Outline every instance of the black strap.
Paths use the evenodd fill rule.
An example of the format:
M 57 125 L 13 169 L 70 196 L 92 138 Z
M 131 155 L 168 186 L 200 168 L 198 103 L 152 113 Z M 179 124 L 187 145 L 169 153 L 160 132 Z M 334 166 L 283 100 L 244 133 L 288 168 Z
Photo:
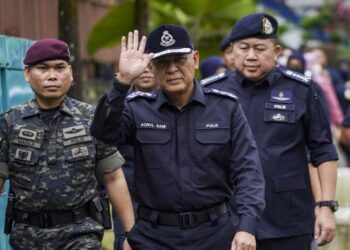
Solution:
M 83 207 L 74 209 L 67 211 L 59 211 L 41 212 L 37 212 L 33 213 L 20 210 L 16 210 L 14 219 L 16 223 L 21 223 L 42 228 L 48 228 L 60 225 L 66 225 L 75 223 L 84 218 L 90 216 L 88 206 Z
M 199 211 L 178 213 L 168 213 L 162 212 L 145 207 L 140 206 L 138 210 L 138 215 L 140 219 L 146 220 L 157 224 L 171 226 L 177 226 L 183 228 L 194 227 L 200 224 L 210 221 L 213 215 L 217 215 L 217 217 L 221 216 L 227 213 L 227 208 L 226 203 L 222 203 L 211 208 Z M 152 219 L 152 214 L 158 214 L 155 222 L 153 217 Z

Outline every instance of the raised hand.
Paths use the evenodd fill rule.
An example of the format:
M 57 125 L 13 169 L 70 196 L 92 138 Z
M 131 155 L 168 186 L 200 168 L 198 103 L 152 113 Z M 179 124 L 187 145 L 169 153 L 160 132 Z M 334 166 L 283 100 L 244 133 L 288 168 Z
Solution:
M 121 51 L 119 63 L 119 73 L 117 77 L 118 81 L 123 82 L 121 83 L 129 84 L 144 72 L 149 63 L 153 56 L 153 54 L 146 54 L 144 53 L 146 42 L 146 38 L 144 35 L 139 43 L 139 34 L 137 30 L 134 30 L 134 32 L 129 32 L 127 42 L 125 36 L 122 37 L 121 42 Z

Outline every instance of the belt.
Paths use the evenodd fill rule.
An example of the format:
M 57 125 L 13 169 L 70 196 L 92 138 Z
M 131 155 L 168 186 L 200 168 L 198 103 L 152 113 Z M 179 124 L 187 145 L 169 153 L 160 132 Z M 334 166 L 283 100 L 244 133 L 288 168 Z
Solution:
M 20 210 L 15 211 L 14 221 L 18 223 L 29 224 L 27 225 L 36 226 L 42 228 L 47 228 L 56 226 L 61 225 L 73 224 L 82 219 L 90 216 L 88 206 L 83 207 L 74 209 L 67 211 L 60 211 L 38 212 L 28 212 Z
M 172 213 L 161 212 L 156 210 L 151 209 L 146 207 L 140 206 L 138 210 L 138 215 L 140 219 L 146 220 L 157 224 L 169 226 L 177 226 L 183 228 L 195 227 L 196 225 L 204 223 L 223 215 L 227 213 L 227 207 L 225 202 L 220 204 L 212 207 L 208 209 L 197 211 L 192 212 Z M 155 220 L 152 219 L 155 218 Z

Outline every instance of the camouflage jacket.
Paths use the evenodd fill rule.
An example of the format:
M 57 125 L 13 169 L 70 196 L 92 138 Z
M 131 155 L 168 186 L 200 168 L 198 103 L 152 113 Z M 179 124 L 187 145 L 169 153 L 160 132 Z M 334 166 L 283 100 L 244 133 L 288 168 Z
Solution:
M 48 126 L 45 122 L 36 101 L 32 100 L 11 109 L 0 116 L 0 177 L 10 179 L 12 189 L 15 194 L 17 208 L 27 211 L 62 210 L 79 207 L 96 195 L 97 179 L 95 173 L 104 173 L 112 171 L 122 165 L 123 160 L 116 148 L 107 145 L 91 136 L 89 128 L 94 114 L 94 106 L 66 97 L 59 108 L 53 116 L 52 121 Z

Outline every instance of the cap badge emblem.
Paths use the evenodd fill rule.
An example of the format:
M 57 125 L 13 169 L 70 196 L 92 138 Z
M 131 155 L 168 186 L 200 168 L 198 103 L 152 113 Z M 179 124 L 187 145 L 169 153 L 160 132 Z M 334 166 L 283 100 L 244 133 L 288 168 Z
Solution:
M 161 36 L 161 41 L 160 45 L 165 46 L 163 47 L 168 47 L 174 44 L 176 41 L 173 37 L 169 32 L 170 31 L 165 30 L 163 33 L 162 38 Z
M 266 18 L 263 18 L 262 23 L 263 23 L 262 32 L 263 34 L 267 34 L 268 35 L 272 33 L 273 33 L 274 30 L 272 25 L 270 21 Z

